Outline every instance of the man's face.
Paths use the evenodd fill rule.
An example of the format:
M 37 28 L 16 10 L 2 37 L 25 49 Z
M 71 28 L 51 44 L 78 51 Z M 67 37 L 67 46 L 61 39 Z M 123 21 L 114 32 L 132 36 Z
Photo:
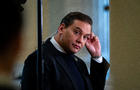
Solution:
M 66 28 L 65 29 L 65 24 L 63 29 L 62 32 L 62 41 L 61 45 L 66 52 L 71 53 L 76 53 L 82 48 L 83 48 L 87 40 L 90 36 L 91 32 L 91 25 L 85 22 L 78 20 L 74 20 L 73 24 Z

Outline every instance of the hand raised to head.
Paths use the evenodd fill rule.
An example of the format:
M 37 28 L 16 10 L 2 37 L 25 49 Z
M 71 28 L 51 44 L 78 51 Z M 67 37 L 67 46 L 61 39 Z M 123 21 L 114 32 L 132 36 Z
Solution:
M 96 57 L 101 56 L 101 47 L 100 42 L 98 37 L 94 35 L 94 33 L 92 31 L 90 38 L 87 40 L 86 45 L 87 50 L 88 50 L 92 57 Z

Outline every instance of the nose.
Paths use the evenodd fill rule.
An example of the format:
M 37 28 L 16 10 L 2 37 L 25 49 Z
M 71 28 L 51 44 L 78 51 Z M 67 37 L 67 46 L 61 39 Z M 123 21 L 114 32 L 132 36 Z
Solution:
M 76 41 L 78 42 L 76 43 L 83 43 L 84 39 L 83 40 L 83 36 L 79 36 Z

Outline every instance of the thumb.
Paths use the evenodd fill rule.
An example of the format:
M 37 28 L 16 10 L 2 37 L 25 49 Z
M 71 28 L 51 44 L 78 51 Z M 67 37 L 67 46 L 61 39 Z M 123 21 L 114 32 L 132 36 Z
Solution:
M 89 42 L 87 41 L 85 45 L 86 45 L 87 48 L 89 46 Z

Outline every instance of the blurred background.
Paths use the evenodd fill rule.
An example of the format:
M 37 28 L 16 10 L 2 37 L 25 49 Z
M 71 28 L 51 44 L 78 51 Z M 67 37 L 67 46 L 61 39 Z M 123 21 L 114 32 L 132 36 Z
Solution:
M 43 0 L 43 40 L 45 41 L 47 37 L 48 37 L 52 35 L 56 32 L 60 22 L 63 17 L 68 13 L 74 11 L 80 11 L 90 16 L 93 20 L 93 31 L 99 38 L 101 43 L 102 49 L 102 55 L 110 62 L 111 66 L 107 76 L 106 90 L 139 90 L 140 88 L 139 79 L 140 81 L 140 72 L 139 68 L 140 64 L 139 58 L 140 58 L 139 52 L 140 54 L 140 37 L 139 39 L 140 33 L 140 22 L 139 24 L 140 18 L 140 1 L 138 0 L 84 0 Z M 13 71 L 13 75 L 15 78 L 21 76 L 24 63 L 25 60 L 30 53 L 37 49 L 37 5 L 36 0 L 27 0 L 27 1 L 24 6 L 24 26 L 22 50 L 18 57 L 19 61 L 15 64 L 15 67 Z M 83 59 L 89 69 L 90 56 L 85 48 L 78 53 L 76 55 Z M 20 85 L 20 80 L 14 80 L 15 83 Z

